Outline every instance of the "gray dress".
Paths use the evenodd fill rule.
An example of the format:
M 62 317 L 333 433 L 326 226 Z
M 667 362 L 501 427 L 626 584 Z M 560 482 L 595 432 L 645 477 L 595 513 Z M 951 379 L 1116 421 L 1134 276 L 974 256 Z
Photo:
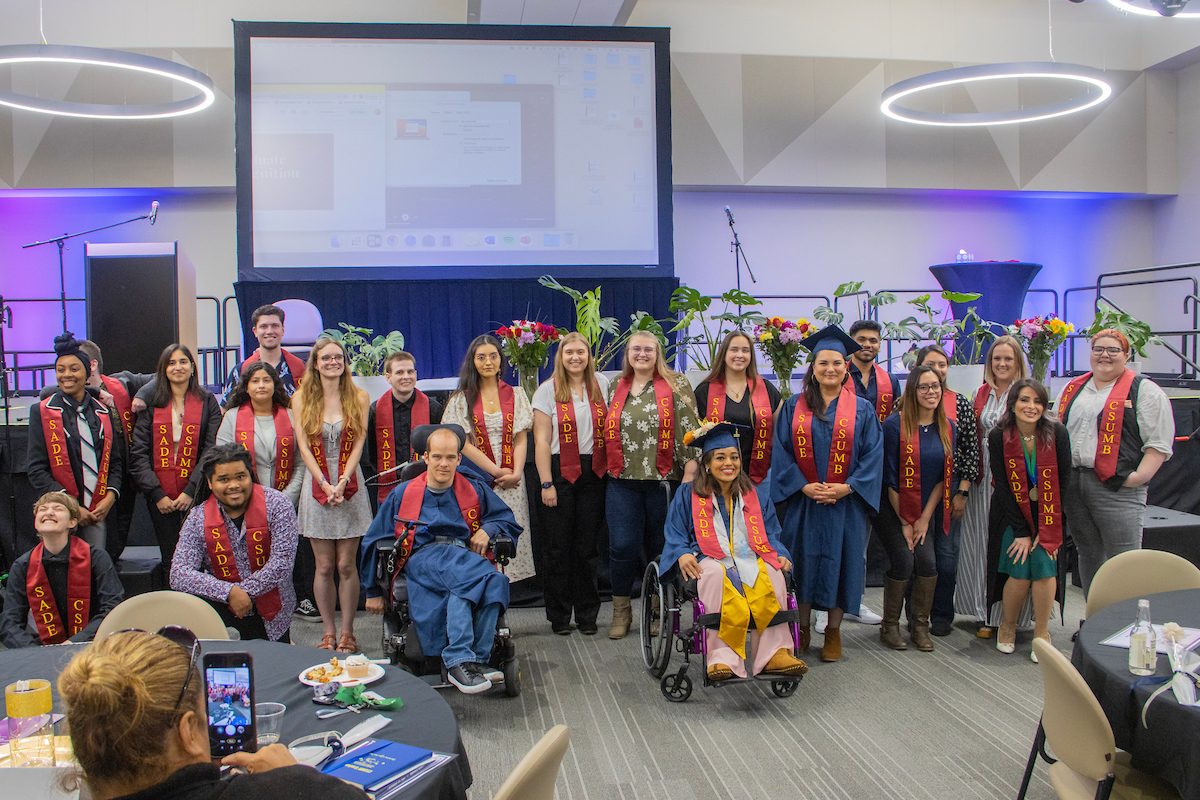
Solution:
M 339 506 L 323 505 L 317 501 L 312 492 L 312 473 L 305 468 L 305 479 L 300 491 L 299 520 L 301 535 L 309 538 L 333 540 L 362 537 L 373 520 L 368 498 L 369 488 L 366 484 L 361 467 L 356 470 L 358 491 Z M 335 484 L 340 478 L 338 471 L 338 460 L 343 421 L 335 423 L 323 423 L 323 444 L 330 480 Z

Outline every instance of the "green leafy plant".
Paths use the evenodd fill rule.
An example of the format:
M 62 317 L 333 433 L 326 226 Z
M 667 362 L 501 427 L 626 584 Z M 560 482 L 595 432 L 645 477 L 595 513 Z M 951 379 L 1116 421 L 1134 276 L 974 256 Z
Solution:
M 338 328 L 326 328 L 320 336 L 341 342 L 345 348 L 350 361 L 348 365 L 352 375 L 363 376 L 375 376 L 381 374 L 383 362 L 388 354 L 404 349 L 405 338 L 398 330 L 371 338 L 374 330 L 340 323 Z
M 587 340 L 598 370 L 603 368 L 602 363 L 607 364 L 613 356 L 611 339 L 606 346 L 603 342 L 605 336 L 619 336 L 621 332 L 617 318 L 600 316 L 601 286 L 586 292 L 582 292 L 562 284 L 550 275 L 545 275 L 538 279 L 541 285 L 564 293 L 571 297 L 575 305 L 575 329 Z M 607 354 L 604 362 L 600 359 Z
M 943 291 L 940 297 L 948 303 L 940 312 L 930 305 L 931 295 L 925 294 L 908 301 L 919 313 L 920 317 L 911 315 L 897 322 L 885 324 L 885 334 L 888 338 L 912 340 L 914 345 L 902 356 L 902 363 L 909 368 L 915 365 L 918 348 L 917 343 L 921 341 L 930 341 L 944 347 L 946 342 L 953 340 L 962 332 L 968 321 L 977 321 L 990 328 L 972 309 L 962 320 L 955 320 L 949 303 L 965 303 L 980 298 L 981 294 Z
M 683 337 L 678 347 L 684 348 L 698 369 L 711 369 L 724 336 L 733 330 L 745 330 L 766 320 L 765 316 L 753 310 L 732 311 L 731 307 L 753 308 L 762 305 L 762 301 L 743 291 L 734 288 L 717 297 L 724 305 L 721 314 L 709 315 L 714 299 L 690 287 L 682 286 L 673 292 L 669 309 L 672 313 L 681 315 L 677 323 L 669 332 L 687 330 L 695 321 L 700 323 L 702 334 Z
M 897 297 L 893 292 L 883 291 L 874 294 L 863 288 L 865 282 L 861 281 L 842 283 L 834 291 L 834 298 L 852 297 L 862 295 L 863 299 L 854 301 L 859 321 L 873 317 L 875 309 L 897 302 Z M 835 310 L 830 306 L 818 306 L 813 312 L 813 317 L 828 325 L 842 325 L 846 315 Z
M 1145 349 L 1146 345 L 1161 345 L 1165 343 L 1161 338 L 1153 333 L 1150 325 L 1118 309 L 1105 301 L 1101 301 L 1101 305 L 1091 326 L 1086 333 L 1089 339 L 1102 329 L 1114 329 L 1124 334 L 1129 341 L 1131 349 L 1144 359 L 1149 357 Z

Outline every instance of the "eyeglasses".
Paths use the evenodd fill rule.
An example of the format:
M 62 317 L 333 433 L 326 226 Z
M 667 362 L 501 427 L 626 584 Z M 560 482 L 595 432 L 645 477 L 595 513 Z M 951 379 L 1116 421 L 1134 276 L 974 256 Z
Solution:
M 335 355 L 330 355 L 320 356 L 319 361 L 323 363 L 331 363 L 344 362 L 345 358 L 343 354 L 337 354 Z
M 304 763 L 312 766 L 319 770 L 345 753 L 345 747 L 337 730 L 304 736 L 293 741 L 288 745 L 288 749 L 296 756 L 295 751 L 300 748 L 309 747 L 319 751 L 303 759 L 296 758 Z M 323 752 L 327 748 L 329 752 Z
M 918 393 L 927 394 L 939 393 L 942 389 L 940 383 L 936 384 L 923 384 L 916 387 Z
M 632 354 L 652 354 L 656 353 L 656 348 L 652 346 L 648 347 L 638 347 L 634 346 L 629 348 L 629 352 Z
M 1097 356 L 1106 355 L 1116 357 L 1124 352 L 1121 347 L 1115 347 L 1093 346 L 1091 349 L 1092 354 Z
M 501 357 L 499 353 L 492 353 L 488 354 L 482 353 L 477 353 L 474 357 L 474 361 L 499 361 Z
M 156 631 L 154 635 L 160 636 L 190 651 L 190 657 L 187 675 L 173 709 L 177 711 L 186 693 L 200 653 L 200 642 L 190 629 L 181 626 L 167 625 Z M 121 633 L 130 632 L 148 633 L 141 629 L 132 628 L 120 631 Z

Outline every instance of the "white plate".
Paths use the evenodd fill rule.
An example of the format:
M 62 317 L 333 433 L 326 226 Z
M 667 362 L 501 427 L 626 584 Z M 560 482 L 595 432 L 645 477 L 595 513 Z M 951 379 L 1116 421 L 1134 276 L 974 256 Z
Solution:
M 343 673 L 332 680 L 344 686 L 367 685 L 376 682 L 384 677 L 385 672 L 382 666 L 375 663 L 371 663 L 366 677 L 361 679 L 351 679 Z M 299 681 L 308 686 L 315 686 L 324 685 L 320 681 L 310 680 L 305 677 L 308 672 L 319 667 L 327 667 L 330 662 L 323 662 L 304 669 L 298 676 Z M 341 661 L 342 664 L 344 668 L 344 661 Z

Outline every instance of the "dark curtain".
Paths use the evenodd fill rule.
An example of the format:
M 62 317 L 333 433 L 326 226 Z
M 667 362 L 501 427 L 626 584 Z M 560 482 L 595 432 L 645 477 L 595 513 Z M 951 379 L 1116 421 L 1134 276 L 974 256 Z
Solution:
M 372 329 L 378 334 L 398 329 L 405 337 L 407 350 L 416 357 L 420 377 L 445 377 L 457 375 L 470 340 L 516 319 L 531 319 L 569 329 L 574 321 L 573 301 L 566 294 L 540 286 L 535 279 L 522 278 L 507 280 L 278 281 L 272 282 L 239 281 L 235 287 L 248 353 L 257 346 L 250 334 L 249 315 L 258 306 L 284 299 L 305 299 L 320 309 L 326 327 L 335 327 L 339 321 Z M 669 316 L 670 295 L 679 284 L 676 278 L 581 279 L 561 281 L 583 292 L 601 286 L 601 315 L 616 317 L 622 329 L 628 326 L 631 313 L 642 310 L 659 319 Z

